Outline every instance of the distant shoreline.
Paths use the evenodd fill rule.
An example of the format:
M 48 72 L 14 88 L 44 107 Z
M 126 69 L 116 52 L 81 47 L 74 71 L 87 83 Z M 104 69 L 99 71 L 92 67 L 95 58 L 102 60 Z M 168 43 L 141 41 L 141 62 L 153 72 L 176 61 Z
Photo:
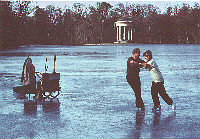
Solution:
M 61 44 L 34 44 L 28 45 L 14 46 L 15 47 L 10 46 L 6 47 L 1 47 L 0 45 L 0 50 L 7 49 L 15 49 L 24 47 L 39 46 L 51 46 L 49 45 L 56 46 L 66 46 L 64 45 L 69 46 L 94 46 L 109 45 L 129 45 L 131 44 L 136 45 L 143 44 L 141 43 L 96 43 L 92 44 L 83 44 L 77 45 Z M 170 43 L 172 44 L 168 43 L 170 44 L 166 43 L 150 43 L 152 44 L 148 43 L 143 43 L 145 45 L 200 45 L 200 44 L 196 43 L 184 43 L 174 44 Z
M 200 45 L 200 44 L 194 43 L 180 43 L 174 44 L 176 43 L 172 44 L 174 43 L 100 43 L 96 44 L 82 44 L 85 46 L 93 46 L 98 45 L 96 46 L 101 45 L 124 45 L 131 44 L 138 45 L 136 44 L 140 45 L 138 44 L 151 45 Z

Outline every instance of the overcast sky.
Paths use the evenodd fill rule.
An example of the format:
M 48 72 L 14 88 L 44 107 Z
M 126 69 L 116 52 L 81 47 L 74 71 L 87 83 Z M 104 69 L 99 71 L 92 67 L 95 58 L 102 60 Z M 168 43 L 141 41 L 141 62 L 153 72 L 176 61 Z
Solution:
M 161 13 L 166 12 L 167 7 L 172 6 L 172 7 L 176 5 L 181 6 L 185 3 L 188 4 L 193 7 L 195 3 L 199 3 L 200 5 L 200 1 L 168 1 L 164 0 L 156 1 L 158 0 L 144 1 L 137 1 L 131 0 L 133 1 L 123 0 L 117 0 L 113 1 L 109 0 L 101 1 L 93 0 L 89 0 L 83 1 L 85 0 L 73 1 L 66 0 L 64 1 L 54 1 L 44 0 L 40 1 L 36 0 L 38 1 L 33 1 L 32 4 L 33 6 L 37 6 L 37 4 L 40 8 L 44 8 L 49 5 L 54 5 L 56 7 L 60 7 L 58 8 L 64 9 L 66 5 L 66 8 L 70 8 L 72 7 L 74 3 L 80 3 L 86 5 L 86 6 L 91 5 L 96 6 L 96 3 L 99 2 L 107 2 L 111 4 L 112 6 L 116 6 L 118 3 L 122 3 L 139 4 L 151 4 L 157 7 L 161 10 Z

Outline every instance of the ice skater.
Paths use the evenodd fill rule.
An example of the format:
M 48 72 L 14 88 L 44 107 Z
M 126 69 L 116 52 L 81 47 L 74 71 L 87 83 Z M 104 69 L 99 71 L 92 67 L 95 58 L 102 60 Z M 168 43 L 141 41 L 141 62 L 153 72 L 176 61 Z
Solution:
M 133 90 L 135 94 L 136 100 L 136 107 L 140 110 L 145 110 L 144 104 L 142 99 L 141 96 L 141 84 L 139 74 L 141 66 L 142 67 L 141 63 L 145 63 L 145 61 L 139 58 L 140 54 L 140 50 L 139 48 L 135 48 L 132 53 L 133 53 L 131 57 L 128 58 L 127 65 L 127 75 L 126 77 L 127 81 Z
M 146 59 L 147 63 L 143 63 L 142 65 L 146 68 L 149 69 L 150 73 L 151 76 L 153 80 L 151 89 L 151 93 L 154 105 L 155 106 L 151 109 L 154 111 L 158 111 L 161 110 L 161 107 L 158 95 L 159 94 L 167 104 L 171 106 L 173 110 L 175 110 L 175 106 L 172 99 L 170 98 L 166 92 L 164 85 L 164 79 L 159 69 L 157 64 L 156 63 L 153 59 L 152 56 L 152 52 L 149 50 L 147 50 L 147 51 L 143 53 L 144 58 Z

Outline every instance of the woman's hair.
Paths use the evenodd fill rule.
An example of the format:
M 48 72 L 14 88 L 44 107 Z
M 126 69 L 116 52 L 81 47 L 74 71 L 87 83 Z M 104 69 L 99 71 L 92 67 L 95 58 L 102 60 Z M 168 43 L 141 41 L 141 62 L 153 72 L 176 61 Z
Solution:
M 150 57 L 151 60 L 152 58 L 152 52 L 149 50 L 148 50 L 142 54 L 144 55 L 142 56 L 149 57 Z

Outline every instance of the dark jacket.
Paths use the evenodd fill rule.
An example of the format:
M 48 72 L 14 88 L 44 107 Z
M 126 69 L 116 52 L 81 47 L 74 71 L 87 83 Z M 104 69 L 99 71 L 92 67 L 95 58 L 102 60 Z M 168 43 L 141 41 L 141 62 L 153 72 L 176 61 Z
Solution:
M 139 58 L 135 59 L 133 57 L 129 57 L 127 63 L 127 79 L 136 80 L 136 81 L 141 78 L 139 78 L 140 67 L 139 63 L 144 63 L 145 61 Z M 133 60 L 135 62 L 137 63 L 131 63 L 129 62 Z

